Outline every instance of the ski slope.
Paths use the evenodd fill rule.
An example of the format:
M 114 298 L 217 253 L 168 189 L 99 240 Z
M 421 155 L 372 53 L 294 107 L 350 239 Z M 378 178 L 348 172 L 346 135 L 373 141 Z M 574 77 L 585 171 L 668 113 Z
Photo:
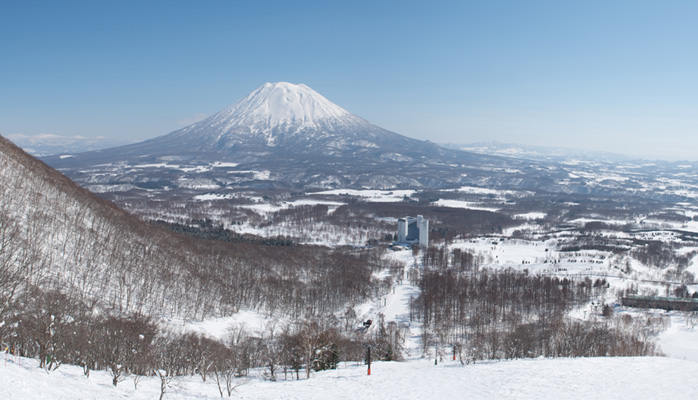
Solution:
M 261 380 L 258 371 L 252 371 L 253 376 L 233 392 L 233 399 L 360 399 L 364 400 L 409 399 L 442 399 L 455 398 L 483 399 L 616 399 L 620 397 L 634 399 L 691 399 L 698 396 L 698 386 L 694 383 L 698 372 L 698 363 L 668 358 L 637 357 L 626 358 L 531 359 L 477 363 L 463 366 L 459 362 L 445 361 L 435 367 L 431 361 L 417 360 L 399 363 L 373 363 L 371 376 L 367 376 L 365 366 L 343 365 L 337 370 L 315 373 L 308 379 L 272 382 Z M 21 367 L 15 358 L 10 358 L 6 364 L 3 359 L 0 363 L 0 398 L 29 400 L 42 399 L 157 399 L 160 393 L 159 381 L 155 378 L 146 378 L 135 388 L 130 378 L 113 388 L 110 376 L 103 371 L 95 371 L 87 379 L 79 367 L 63 366 L 49 373 L 38 368 L 35 360 L 21 359 Z M 197 376 L 178 379 L 166 392 L 164 399 L 216 399 L 221 397 L 215 384 L 211 379 L 204 382 Z

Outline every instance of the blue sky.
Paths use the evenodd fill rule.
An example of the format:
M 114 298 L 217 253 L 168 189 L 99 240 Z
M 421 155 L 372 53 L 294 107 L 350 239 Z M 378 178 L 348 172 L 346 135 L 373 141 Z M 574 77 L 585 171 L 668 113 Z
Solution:
M 104 136 L 139 140 L 166 134 L 193 120 L 225 108 L 265 82 L 284 81 L 307 84 L 338 105 L 382 127 L 412 137 L 440 142 L 470 143 L 489 140 L 609 151 L 647 157 L 698 160 L 698 85 L 698 1 L 479 1 L 431 2 L 227 1 L 65 1 L 4 1 L 0 7 L 0 134 Z

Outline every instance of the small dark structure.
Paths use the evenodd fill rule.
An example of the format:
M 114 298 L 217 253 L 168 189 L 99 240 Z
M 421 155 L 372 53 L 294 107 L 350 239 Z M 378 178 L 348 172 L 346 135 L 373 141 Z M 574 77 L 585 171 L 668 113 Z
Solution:
M 659 297 L 635 296 L 628 296 L 621 299 L 621 304 L 624 306 L 638 308 L 651 308 L 669 310 L 692 311 L 698 311 L 698 298 Z

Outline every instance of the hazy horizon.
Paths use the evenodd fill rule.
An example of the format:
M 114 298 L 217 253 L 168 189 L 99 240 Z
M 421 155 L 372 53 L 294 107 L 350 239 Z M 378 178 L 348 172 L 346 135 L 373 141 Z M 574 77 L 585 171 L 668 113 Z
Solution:
M 0 17 L 4 60 L 0 67 L 3 94 L 0 98 L 0 131 L 4 136 L 49 134 L 140 141 L 172 132 L 230 105 L 267 81 L 303 82 L 339 106 L 379 126 L 410 137 L 441 143 L 469 144 L 486 141 L 609 152 L 650 159 L 697 160 L 692 150 L 697 144 L 698 53 L 691 51 L 698 38 L 698 28 L 692 20 L 698 6 L 695 2 L 587 2 L 576 4 L 537 1 L 471 4 L 456 2 L 419 3 L 407 2 L 362 2 L 336 5 L 319 2 L 290 3 L 269 1 L 249 3 L 223 2 L 188 4 L 164 2 L 72 3 L 28 2 L 8 4 Z

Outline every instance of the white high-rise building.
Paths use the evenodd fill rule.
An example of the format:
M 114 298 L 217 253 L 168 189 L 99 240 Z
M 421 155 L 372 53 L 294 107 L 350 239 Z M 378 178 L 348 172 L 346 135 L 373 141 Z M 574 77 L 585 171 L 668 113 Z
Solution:
M 411 217 L 402 218 L 398 220 L 398 242 L 408 244 L 416 244 L 424 247 L 428 247 L 428 242 L 429 224 L 428 220 L 424 219 L 422 215 L 418 215 L 417 218 Z

